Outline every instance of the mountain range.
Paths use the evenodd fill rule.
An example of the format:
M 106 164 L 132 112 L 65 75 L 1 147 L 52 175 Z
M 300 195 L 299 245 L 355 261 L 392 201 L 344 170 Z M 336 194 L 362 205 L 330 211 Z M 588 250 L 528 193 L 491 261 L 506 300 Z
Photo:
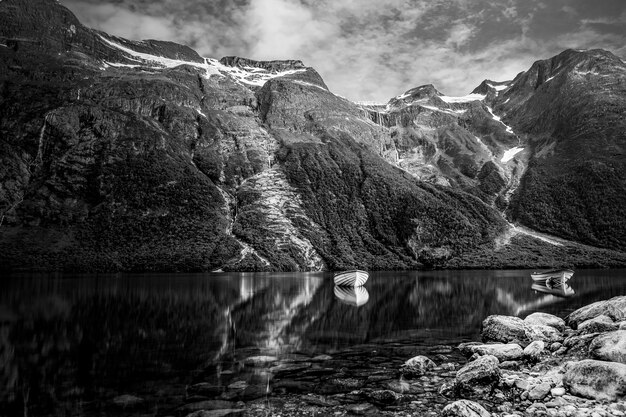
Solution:
M 567 50 L 551 58 L 538 61 L 511 80 L 500 82 L 486 80 L 464 98 L 447 96 L 431 85 L 415 87 L 385 103 L 356 103 L 334 94 L 315 70 L 298 61 L 256 61 L 239 57 L 205 58 L 186 46 L 158 40 L 132 41 L 87 28 L 69 10 L 53 0 L 0 0 L 0 266 L 5 271 L 61 270 L 68 271 L 312 271 L 357 268 L 387 270 L 430 268 L 488 268 L 557 266 L 598 267 L 626 266 L 626 62 L 606 50 Z

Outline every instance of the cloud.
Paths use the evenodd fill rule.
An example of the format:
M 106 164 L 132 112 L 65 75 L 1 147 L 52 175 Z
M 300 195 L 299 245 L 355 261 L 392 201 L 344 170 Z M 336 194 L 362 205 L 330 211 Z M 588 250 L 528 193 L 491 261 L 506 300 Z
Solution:
M 448 95 L 465 95 L 484 79 L 505 80 L 528 68 L 535 60 L 551 57 L 566 48 L 605 48 L 622 55 L 626 54 L 626 3 L 622 0 L 597 0 L 591 4 L 585 0 L 258 0 L 108 0 L 61 0 L 88 26 L 133 39 L 157 38 L 187 44 L 205 56 L 237 55 L 261 60 L 280 59 L 299 59 L 318 70 L 333 91 L 353 100 L 384 101 L 415 86 L 431 83 Z

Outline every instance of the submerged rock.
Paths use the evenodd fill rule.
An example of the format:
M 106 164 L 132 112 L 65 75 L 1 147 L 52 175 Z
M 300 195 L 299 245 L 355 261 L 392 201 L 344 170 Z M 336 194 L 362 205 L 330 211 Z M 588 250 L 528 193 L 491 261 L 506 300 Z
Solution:
M 443 417 L 490 417 L 491 415 L 486 409 L 479 404 L 475 402 L 467 400 L 460 400 L 446 406 L 443 410 Z
M 116 406 L 124 408 L 130 408 L 135 407 L 143 403 L 144 401 L 141 397 L 125 394 L 115 397 L 112 401 Z
M 595 338 L 591 343 L 589 347 L 589 354 L 593 357 L 602 360 L 626 364 L 626 330 L 618 330 L 601 335 Z
M 607 362 L 587 359 L 577 362 L 571 362 L 567 364 L 563 382 L 565 387 L 573 394 L 598 400 L 603 400 L 614 401 L 619 399 L 623 399 L 626 394 L 626 365 L 614 362 Z
M 524 322 L 521 318 L 499 315 L 491 315 L 482 322 L 482 339 L 486 342 L 490 341 L 507 343 L 516 340 L 521 341 L 526 339 L 526 335 Z
M 432 360 L 425 356 L 416 356 L 406 361 L 400 370 L 403 375 L 410 378 L 422 375 L 428 371 L 433 369 L 437 366 Z

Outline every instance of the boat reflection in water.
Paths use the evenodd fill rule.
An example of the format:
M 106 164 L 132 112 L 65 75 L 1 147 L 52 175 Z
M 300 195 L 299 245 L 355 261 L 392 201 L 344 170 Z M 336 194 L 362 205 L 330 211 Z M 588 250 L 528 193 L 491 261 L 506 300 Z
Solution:
M 334 286 L 334 293 L 337 298 L 342 302 L 346 304 L 358 307 L 363 305 L 367 303 L 369 299 L 369 294 L 366 288 L 362 286 L 358 287 L 348 287 Z
M 559 297 L 564 297 L 564 298 L 573 296 L 575 293 L 574 289 L 563 279 L 548 279 L 544 281 L 537 281 L 532 284 L 531 289 L 544 293 L 550 294 Z

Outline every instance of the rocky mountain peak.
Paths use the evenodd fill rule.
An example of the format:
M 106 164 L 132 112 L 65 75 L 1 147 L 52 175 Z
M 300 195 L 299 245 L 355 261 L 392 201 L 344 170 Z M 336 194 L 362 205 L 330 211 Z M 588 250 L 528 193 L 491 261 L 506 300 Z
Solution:
M 245 69 L 252 69 L 257 68 L 272 72 L 280 72 L 292 70 L 303 69 L 307 67 L 299 60 L 282 60 L 260 61 L 234 56 L 227 56 L 220 59 L 220 63 L 227 66 Z
M 543 84 L 555 78 L 562 76 L 580 76 L 589 74 L 594 75 L 613 74 L 617 71 L 622 71 L 626 66 L 622 60 L 610 52 L 602 49 L 584 50 L 580 50 L 568 49 L 557 55 L 548 59 L 536 61 L 528 71 L 519 74 L 514 80 L 515 90 L 526 88 L 536 89 Z

